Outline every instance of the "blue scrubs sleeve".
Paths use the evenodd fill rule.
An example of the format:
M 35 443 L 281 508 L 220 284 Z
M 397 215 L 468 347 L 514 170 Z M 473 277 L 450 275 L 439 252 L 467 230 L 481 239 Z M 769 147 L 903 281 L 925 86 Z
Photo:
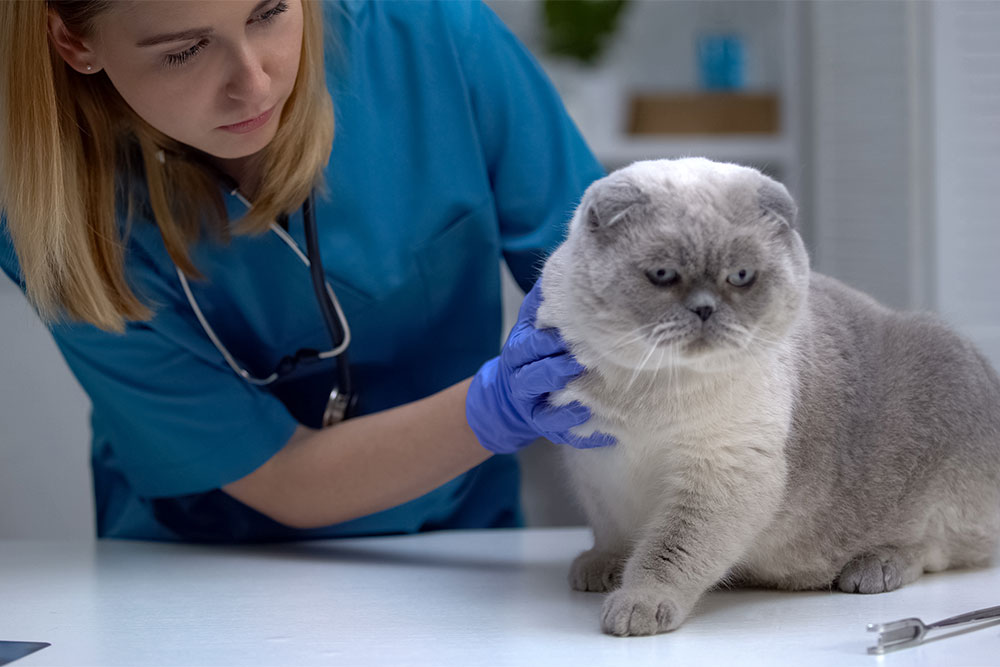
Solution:
M 468 25 L 458 43 L 464 45 L 460 59 L 465 69 L 472 103 L 495 198 L 504 257 L 515 278 L 523 290 L 528 290 L 539 275 L 544 258 L 564 239 L 569 221 L 587 186 L 604 175 L 604 170 L 594 157 L 564 108 L 556 91 L 532 56 L 489 8 L 479 2 L 468 6 Z
M 71 368 L 93 402 L 95 439 L 113 442 L 115 463 L 139 497 L 177 496 L 214 489 L 245 476 L 261 465 L 286 443 L 298 424 L 280 401 L 270 393 L 246 383 L 227 366 L 211 363 L 186 346 L 173 332 L 156 329 L 159 316 L 150 323 L 130 323 L 124 334 L 108 333 L 88 325 L 74 324 L 53 326 L 53 336 Z

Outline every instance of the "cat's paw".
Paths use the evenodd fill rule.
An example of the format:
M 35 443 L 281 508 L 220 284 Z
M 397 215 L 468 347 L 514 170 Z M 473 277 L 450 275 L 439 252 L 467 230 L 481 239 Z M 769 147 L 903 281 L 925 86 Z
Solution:
M 572 589 L 585 592 L 607 592 L 620 587 L 625 558 L 620 555 L 590 549 L 578 555 L 570 567 L 569 582 Z
M 605 601 L 603 606 L 601 624 L 605 633 L 617 636 L 634 636 L 651 635 L 672 630 L 678 627 L 687 615 L 665 592 L 640 588 L 624 588 L 611 593 Z
M 901 554 L 891 549 L 880 549 L 875 552 L 859 555 L 846 564 L 838 577 L 837 584 L 841 592 L 871 594 L 892 591 L 916 578 L 912 573 L 913 567 L 905 561 Z

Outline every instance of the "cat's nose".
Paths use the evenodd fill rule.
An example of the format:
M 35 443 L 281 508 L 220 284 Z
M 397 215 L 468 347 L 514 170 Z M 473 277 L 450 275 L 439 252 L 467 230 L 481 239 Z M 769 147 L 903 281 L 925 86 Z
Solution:
M 702 305 L 695 308 L 690 309 L 697 314 L 702 321 L 706 321 L 713 313 L 715 309 L 710 305 Z

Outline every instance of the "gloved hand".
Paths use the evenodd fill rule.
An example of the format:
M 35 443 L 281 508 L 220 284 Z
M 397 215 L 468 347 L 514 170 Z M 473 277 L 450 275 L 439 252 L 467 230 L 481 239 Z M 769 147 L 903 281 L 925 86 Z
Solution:
M 569 353 L 564 342 L 555 329 L 536 329 L 534 324 L 541 299 L 540 279 L 524 298 L 517 320 L 499 356 L 485 363 L 473 379 L 467 395 L 466 406 L 467 420 L 482 445 L 495 453 L 512 453 L 540 437 L 578 448 L 590 448 L 616 444 L 616 439 L 600 432 L 584 438 L 570 434 L 570 429 L 590 419 L 590 409 L 576 402 L 560 407 L 550 406 L 547 395 L 560 389 L 585 370 Z

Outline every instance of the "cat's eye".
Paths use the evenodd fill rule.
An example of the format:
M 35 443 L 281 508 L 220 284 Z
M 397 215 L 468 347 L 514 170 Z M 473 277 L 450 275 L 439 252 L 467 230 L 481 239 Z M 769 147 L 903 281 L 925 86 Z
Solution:
M 740 269 L 731 273 L 727 277 L 727 282 L 732 285 L 738 287 L 747 287 L 755 281 L 756 277 L 756 272 L 752 269 Z
M 680 277 L 676 270 L 668 268 L 660 267 L 661 268 L 651 269 L 646 271 L 646 275 L 649 281 L 654 285 L 660 287 L 665 287 L 670 286 L 678 282 Z

